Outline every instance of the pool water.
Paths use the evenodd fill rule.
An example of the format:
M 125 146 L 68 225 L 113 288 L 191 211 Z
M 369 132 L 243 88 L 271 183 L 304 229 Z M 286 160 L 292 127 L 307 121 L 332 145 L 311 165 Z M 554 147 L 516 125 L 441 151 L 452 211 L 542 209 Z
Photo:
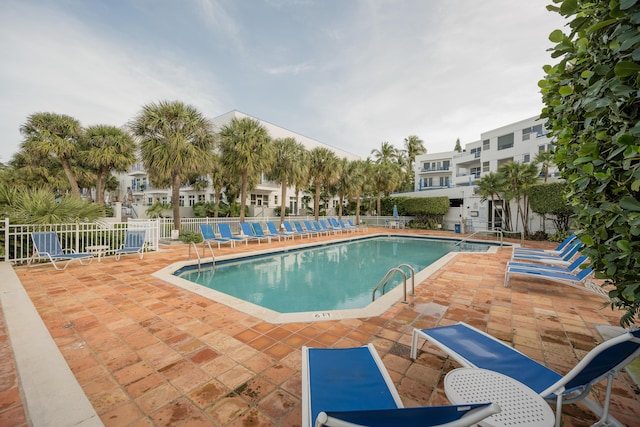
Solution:
M 199 271 L 182 269 L 176 273 L 179 277 L 266 308 L 282 313 L 288 313 L 363 308 L 372 302 L 372 291 L 388 270 L 401 264 L 410 264 L 417 273 L 451 251 L 461 251 L 454 241 L 404 237 L 377 237 L 271 254 L 239 261 L 218 263 L 213 267 Z M 465 243 L 463 251 L 486 251 L 489 245 Z M 402 282 L 402 275 L 398 273 L 385 287 L 387 292 Z

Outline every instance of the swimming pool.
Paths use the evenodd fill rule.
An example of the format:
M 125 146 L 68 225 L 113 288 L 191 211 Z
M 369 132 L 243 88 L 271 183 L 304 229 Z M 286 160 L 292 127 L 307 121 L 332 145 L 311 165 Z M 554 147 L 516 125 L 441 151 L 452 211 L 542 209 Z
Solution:
M 372 290 L 389 269 L 405 263 L 411 265 L 416 272 L 421 272 L 451 252 L 460 252 L 460 247 L 455 245 L 456 240 L 384 235 L 279 251 L 274 253 L 240 257 L 216 262 L 216 266 L 199 270 L 194 266 L 186 266 L 172 273 L 181 279 L 277 313 L 292 313 L 311 312 L 325 314 L 337 311 L 361 309 L 371 305 Z M 464 251 L 487 251 L 489 244 L 464 244 Z M 398 273 L 386 287 L 387 293 L 393 293 L 394 288 L 403 282 Z M 407 285 L 410 293 L 410 280 Z M 399 300 L 396 294 L 394 302 Z

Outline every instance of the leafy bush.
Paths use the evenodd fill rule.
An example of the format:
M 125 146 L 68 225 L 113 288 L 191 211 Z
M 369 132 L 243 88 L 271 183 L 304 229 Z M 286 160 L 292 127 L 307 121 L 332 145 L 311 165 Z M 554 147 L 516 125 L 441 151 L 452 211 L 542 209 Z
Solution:
M 204 240 L 203 239 L 202 235 L 199 233 L 188 231 L 182 231 L 179 236 L 179 240 L 185 243 L 200 243 Z
M 548 183 L 533 186 L 528 189 L 529 200 L 532 211 L 545 217 L 551 216 L 557 231 L 563 233 L 568 232 L 570 227 L 570 220 L 573 214 L 573 208 L 567 202 L 565 195 L 566 183 Z
M 596 277 L 604 279 L 606 284 L 615 285 L 615 290 L 610 291 L 611 306 L 626 310 L 620 321 L 622 327 L 632 324 L 640 311 L 640 148 L 640 101 L 637 94 L 640 89 L 640 16 L 636 0 L 581 2 L 574 0 L 563 0 L 558 7 L 548 5 L 548 9 L 559 13 L 569 21 L 569 31 L 566 35 L 560 30 L 553 31 L 549 38 L 555 45 L 551 56 L 561 61 L 553 66 L 545 66 L 546 77 L 540 83 L 545 106 L 542 116 L 548 119 L 547 127 L 555 141 L 555 161 L 566 181 L 569 202 L 576 210 L 575 224 L 580 238 L 586 245 L 582 252 L 590 258 Z

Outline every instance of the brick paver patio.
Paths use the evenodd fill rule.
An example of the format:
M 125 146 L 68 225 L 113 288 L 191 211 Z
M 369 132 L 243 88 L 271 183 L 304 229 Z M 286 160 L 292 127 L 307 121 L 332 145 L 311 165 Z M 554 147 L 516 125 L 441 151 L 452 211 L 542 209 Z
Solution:
M 520 351 L 564 374 L 589 350 L 602 340 L 595 325 L 618 325 L 619 314 L 602 305 L 603 299 L 586 292 L 545 281 L 513 276 L 510 288 L 503 288 L 505 264 L 512 250 L 500 249 L 497 254 L 463 253 L 416 287 L 417 294 L 408 305 L 399 302 L 379 317 L 309 323 L 271 324 L 151 277 L 151 273 L 172 263 L 187 260 L 188 246 L 164 246 L 160 252 L 146 254 L 143 260 L 131 255 L 116 261 L 112 256 L 87 266 L 73 265 L 59 273 L 49 265 L 16 268 L 17 274 L 61 352 L 105 426 L 299 426 L 301 422 L 301 346 L 332 347 L 359 346 L 372 341 L 381 356 L 407 406 L 448 404 L 443 388 L 443 375 L 457 365 L 430 346 L 424 346 L 415 362 L 410 359 L 411 330 L 464 321 L 515 345 Z M 2 316 L 0 320 L 0 426 L 27 426 L 19 393 L 20 386 Z M 639 389 L 625 372 L 615 380 L 611 412 L 627 425 L 636 425 L 640 416 Z M 580 405 L 567 405 L 563 416 L 564 426 L 587 426 L 595 422 L 595 416 Z M 215 250 L 216 255 L 282 246 L 292 243 L 275 242 Z M 594 392 L 602 397 L 604 387 L 598 386 Z M 332 240 L 333 236 L 310 240 Z M 384 231 L 369 228 L 369 233 Z

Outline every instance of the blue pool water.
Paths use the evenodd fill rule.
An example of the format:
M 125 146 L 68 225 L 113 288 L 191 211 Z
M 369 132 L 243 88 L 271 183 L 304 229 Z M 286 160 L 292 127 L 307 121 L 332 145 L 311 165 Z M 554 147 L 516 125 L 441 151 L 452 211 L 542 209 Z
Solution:
M 198 271 L 194 268 L 178 270 L 175 274 L 182 278 L 266 308 L 282 313 L 288 313 L 362 308 L 371 303 L 373 289 L 389 269 L 404 263 L 411 265 L 418 273 L 449 252 L 461 250 L 453 241 L 406 237 L 376 237 L 289 251 L 227 262 L 217 262 L 215 267 Z M 486 251 L 489 245 L 464 243 L 463 251 Z M 402 282 L 401 275 L 397 273 L 396 278 L 385 287 L 387 292 Z

